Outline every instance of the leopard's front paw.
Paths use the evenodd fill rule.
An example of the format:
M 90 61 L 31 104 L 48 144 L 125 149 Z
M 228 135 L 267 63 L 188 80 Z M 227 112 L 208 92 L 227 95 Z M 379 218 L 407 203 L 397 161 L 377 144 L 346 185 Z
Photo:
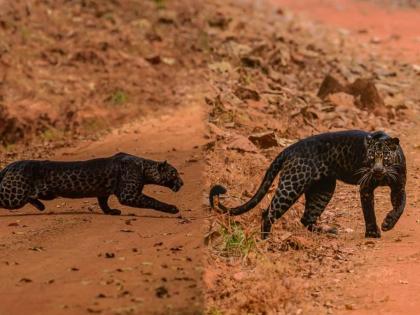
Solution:
M 108 215 L 120 215 L 121 213 L 122 212 L 118 209 L 111 209 L 105 213 Z
M 387 231 L 391 230 L 394 226 L 395 224 L 395 220 L 391 217 L 386 217 L 383 222 L 381 226 L 382 231 Z
M 381 233 L 378 227 L 376 226 L 375 228 L 371 228 L 366 230 L 365 235 L 366 238 L 379 238 L 381 237 Z
M 168 211 L 166 212 L 171 213 L 173 213 L 174 214 L 179 212 L 179 210 L 176 206 L 172 206 L 172 205 L 168 207 Z

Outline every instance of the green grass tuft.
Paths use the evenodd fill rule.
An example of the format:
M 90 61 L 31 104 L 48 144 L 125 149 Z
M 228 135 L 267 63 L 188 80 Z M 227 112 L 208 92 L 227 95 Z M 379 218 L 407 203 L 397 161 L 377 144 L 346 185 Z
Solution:
M 109 98 L 111 104 L 114 105 L 121 105 L 127 102 L 128 98 L 128 96 L 126 92 L 122 90 L 118 89 L 120 90 L 116 90 Z
M 255 232 L 249 233 L 243 229 L 243 227 L 238 222 L 234 222 L 227 226 L 221 226 L 220 234 L 221 236 L 221 241 L 219 249 L 224 256 L 247 257 L 250 252 L 256 248 L 256 239 Z
M 152 0 L 155 4 L 158 9 L 164 9 L 166 6 L 166 0 Z
M 39 137 L 44 141 L 48 141 L 48 142 L 52 141 L 56 141 L 64 138 L 64 132 L 59 130 L 52 127 L 47 129 L 45 129 L 41 134 L 40 132 Z
M 223 315 L 223 312 L 218 309 L 217 308 L 213 306 L 214 307 L 212 307 L 205 312 L 206 315 Z

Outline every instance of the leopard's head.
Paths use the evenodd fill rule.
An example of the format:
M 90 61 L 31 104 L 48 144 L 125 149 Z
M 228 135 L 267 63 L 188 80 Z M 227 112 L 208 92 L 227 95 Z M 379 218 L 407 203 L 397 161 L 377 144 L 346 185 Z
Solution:
M 401 157 L 399 147 L 399 138 L 377 137 L 369 135 L 365 140 L 366 153 L 365 168 L 365 174 L 379 180 L 385 177 L 389 177 L 394 180 L 398 174 L 395 168 L 401 162 Z
M 166 161 L 162 162 L 158 162 L 157 167 L 157 171 L 155 174 L 156 182 L 154 183 L 169 188 L 175 192 L 179 191 L 182 186 L 183 186 L 183 182 L 176 168 L 171 165 Z

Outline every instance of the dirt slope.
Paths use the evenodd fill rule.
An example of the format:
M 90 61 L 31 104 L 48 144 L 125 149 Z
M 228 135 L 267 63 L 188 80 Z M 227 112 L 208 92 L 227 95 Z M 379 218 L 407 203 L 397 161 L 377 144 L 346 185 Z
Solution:
M 209 177 L 208 184 L 220 183 L 228 188 L 228 196 L 222 200 L 230 205 L 238 205 L 249 199 L 256 190 L 269 163 L 285 146 L 299 138 L 323 131 L 354 128 L 369 130 L 384 130 L 400 138 L 409 162 L 408 201 L 405 214 L 394 230 L 383 234 L 381 240 L 368 240 L 364 238 L 364 226 L 357 187 L 340 183 L 330 204 L 320 219 L 320 223 L 336 226 L 340 232 L 337 237 L 313 234 L 306 231 L 299 222 L 304 206 L 303 197 L 274 225 L 272 239 L 266 242 L 259 242 L 260 212 L 267 207 L 274 191 L 274 185 L 260 205 L 248 213 L 234 218 L 216 217 L 208 224 L 212 238 L 205 276 L 207 306 L 211 313 L 238 314 L 248 313 L 263 314 L 396 314 L 415 313 L 418 306 L 414 296 L 418 289 L 417 245 L 418 241 L 417 228 L 419 179 L 417 174 L 419 167 L 418 155 L 419 111 L 418 75 L 412 57 L 402 58 L 399 42 L 375 43 L 370 40 L 378 28 L 383 31 L 382 18 L 385 13 L 379 8 L 358 13 L 370 36 L 357 36 L 358 20 L 354 16 L 362 6 L 358 1 L 301 1 L 269 1 L 275 5 L 260 15 L 261 7 L 255 6 L 247 12 L 246 19 L 252 21 L 251 27 L 233 40 L 251 47 L 238 64 L 233 53 L 219 54 L 241 70 L 228 72 L 224 85 L 216 83 L 218 93 L 211 102 L 211 128 L 215 144 L 207 155 L 211 165 L 207 170 Z M 324 76 L 331 73 L 352 82 L 358 77 L 370 78 L 374 81 L 386 105 L 379 111 L 374 113 L 358 108 L 351 97 L 338 93 L 333 97 L 320 101 L 316 95 Z M 390 208 L 389 189 L 377 189 L 376 194 L 376 213 L 380 223 Z M 414 29 L 401 26 L 388 32 L 385 37 L 401 31 L 400 38 L 411 37 Z M 417 11 L 395 11 L 390 12 L 398 19 L 404 19 Z M 266 135 L 264 147 L 253 141 L 249 135 L 260 136 Z M 227 17 L 239 24 L 241 19 L 231 12 L 226 12 Z M 302 8 L 304 14 L 289 14 L 289 9 Z M 389 114 L 403 103 L 404 108 L 395 116 Z M 258 33 L 258 41 L 246 36 L 254 31 Z M 346 9 L 336 9 L 333 4 L 344 4 Z M 318 12 L 330 12 L 331 16 L 316 15 Z M 316 16 L 327 24 L 314 22 Z M 349 11 L 349 19 L 339 24 Z M 419 19 L 410 19 L 407 23 L 418 23 Z M 410 43 L 418 50 L 418 42 Z M 349 28 L 337 31 L 337 26 Z M 394 102 L 396 95 L 401 101 Z M 398 54 L 398 60 L 391 59 Z
M 115 131 L 99 141 L 87 142 L 73 148 L 59 150 L 53 158 L 61 160 L 85 159 L 109 155 L 122 151 L 159 160 L 167 159 L 180 170 L 186 184 L 180 192 L 175 194 L 165 189 L 152 187 L 145 189 L 150 195 L 179 205 L 182 217 L 171 216 L 145 209 L 141 210 L 119 206 L 115 199 L 110 203 L 123 210 L 123 216 L 106 216 L 101 214 L 95 200 L 59 200 L 48 202 L 46 212 L 41 213 L 29 207 L 9 214 L 3 211 L 1 215 L 0 248 L 1 255 L 0 272 L 2 279 L 0 286 L 0 314 L 81 314 L 90 313 L 113 314 L 193 314 L 202 309 L 201 284 L 202 221 L 203 211 L 200 202 L 202 195 L 202 169 L 201 154 L 198 148 L 203 142 L 203 112 L 199 105 L 193 102 L 177 110 L 168 110 L 166 114 L 155 118 L 136 122 Z M 107 253 L 111 254 L 112 258 L 107 258 Z

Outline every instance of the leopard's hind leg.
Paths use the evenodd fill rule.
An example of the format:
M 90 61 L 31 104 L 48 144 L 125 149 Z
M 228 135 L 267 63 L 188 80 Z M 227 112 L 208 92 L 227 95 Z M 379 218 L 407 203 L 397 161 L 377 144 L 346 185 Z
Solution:
M 11 209 L 17 209 L 22 208 L 25 204 L 29 203 L 38 209 L 38 210 L 43 211 L 45 208 L 44 204 L 39 200 L 35 189 L 34 188 L 34 181 L 30 173 L 24 166 L 17 169 L 13 169 L 8 171 L 4 174 L 2 179 L 0 183 L 0 207 Z
M 6 174 L 2 181 L 0 185 L 0 207 L 12 210 L 22 208 L 25 204 L 29 202 L 28 197 L 30 193 L 30 186 L 25 182 L 24 182 L 19 178 L 13 181 L 13 176 L 9 176 Z
M 337 233 L 336 229 L 332 228 L 323 228 L 315 224 L 317 220 L 325 209 L 332 197 L 336 186 L 336 180 L 333 178 L 325 178 L 311 184 L 305 193 L 305 210 L 301 220 L 301 223 L 311 231 L 318 232 Z
M 102 197 L 98 197 L 98 202 L 100 207 L 105 214 L 112 215 L 120 215 L 121 213 L 122 212 L 118 209 L 114 209 L 110 208 L 108 204 L 108 200 L 109 196 L 100 196 Z
M 269 207 L 263 212 L 262 219 L 261 235 L 263 239 L 266 239 L 269 235 L 273 223 L 283 215 L 297 200 L 303 193 L 310 182 L 312 177 L 312 167 L 308 164 L 300 162 L 300 164 L 296 165 L 291 165 L 283 169 L 279 185 Z

